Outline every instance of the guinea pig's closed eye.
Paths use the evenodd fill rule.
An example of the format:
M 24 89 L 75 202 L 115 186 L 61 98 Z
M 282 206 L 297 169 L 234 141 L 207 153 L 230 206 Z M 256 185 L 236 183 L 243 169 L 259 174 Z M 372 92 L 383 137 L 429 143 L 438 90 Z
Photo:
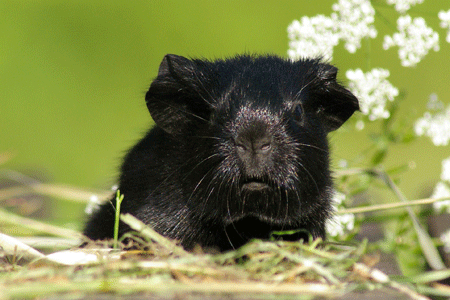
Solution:
M 229 59 L 212 61 L 186 58 L 174 55 L 166 55 L 161 63 L 157 77 L 152 83 L 145 97 L 146 105 L 156 125 L 124 156 L 118 188 L 125 195 L 121 209 L 121 213 L 131 213 L 163 235 L 180 241 L 187 250 L 197 245 L 225 250 L 235 248 L 254 238 L 269 238 L 271 231 L 300 229 L 307 232 L 314 238 L 325 238 L 325 224 L 331 213 L 331 201 L 333 189 L 329 166 L 327 133 L 340 127 L 359 107 L 357 98 L 335 81 L 338 69 L 315 58 L 292 61 L 269 55 L 262 56 L 240 55 Z M 84 234 L 93 239 L 112 238 L 114 223 L 114 207 L 108 202 L 88 221 Z M 121 222 L 120 235 L 132 230 Z M 308 235 L 293 235 L 291 239 L 307 239 Z

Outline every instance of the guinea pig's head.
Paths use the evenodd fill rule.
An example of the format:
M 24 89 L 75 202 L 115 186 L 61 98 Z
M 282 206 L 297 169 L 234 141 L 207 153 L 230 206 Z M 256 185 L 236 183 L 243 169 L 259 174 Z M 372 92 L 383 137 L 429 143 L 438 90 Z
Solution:
M 187 205 L 197 212 L 199 218 L 219 219 L 228 224 L 246 217 L 253 217 L 272 224 L 297 224 L 321 211 L 326 216 L 329 212 L 332 185 L 329 167 L 327 134 L 341 126 L 359 107 L 356 97 L 335 81 L 338 69 L 317 59 L 294 61 L 286 60 L 273 56 L 239 56 L 230 59 L 213 61 L 191 60 L 176 55 L 167 55 L 161 64 L 158 75 L 146 96 L 147 106 L 157 126 L 180 141 L 179 145 L 185 147 L 186 157 L 179 171 L 190 175 L 182 177 L 185 190 L 190 194 Z

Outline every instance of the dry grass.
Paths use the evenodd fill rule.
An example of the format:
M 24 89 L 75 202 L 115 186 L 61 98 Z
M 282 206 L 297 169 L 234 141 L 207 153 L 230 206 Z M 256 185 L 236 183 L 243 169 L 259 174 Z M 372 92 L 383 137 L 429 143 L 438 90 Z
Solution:
M 19 299 L 41 297 L 58 294 L 77 296 L 102 293 L 126 294 L 135 293 L 155 293 L 162 294 L 194 292 L 208 294 L 273 295 L 312 297 L 334 297 L 343 296 L 354 290 L 371 290 L 384 287 L 390 288 L 413 299 L 429 299 L 416 291 L 422 288 L 433 289 L 435 294 L 438 289 L 429 285 L 426 277 L 416 284 L 393 281 L 385 274 L 365 263 L 366 243 L 352 245 L 346 244 L 327 243 L 317 240 L 312 243 L 255 240 L 236 250 L 224 253 L 204 253 L 199 249 L 193 253 L 187 252 L 170 240 L 164 238 L 130 215 L 122 217 L 124 221 L 141 232 L 128 236 L 130 242 L 126 245 L 120 244 L 123 248 L 132 246 L 135 250 L 125 251 L 111 249 L 108 244 L 97 245 L 91 244 L 81 250 L 77 248 L 71 251 L 56 252 L 50 255 L 36 254 L 38 249 L 28 249 L 19 241 L 13 238 L 7 241 L 0 239 L 4 249 L 0 271 L 0 299 Z M 435 280 L 450 274 L 434 274 Z M 89 261 L 82 261 L 83 257 L 89 257 Z M 47 237 L 48 243 L 53 239 Z
M 193 252 L 187 252 L 173 241 L 166 239 L 130 215 L 121 215 L 122 220 L 135 229 L 137 233 L 128 235 L 126 244 L 121 243 L 119 249 L 113 249 L 113 242 L 101 244 L 90 244 L 80 249 L 83 239 L 79 232 L 65 229 L 34 220 L 0 209 L 0 217 L 3 223 L 11 227 L 24 227 L 41 235 L 19 239 L 0 233 L 0 299 L 26 299 L 58 295 L 63 295 L 70 298 L 102 293 L 111 293 L 116 296 L 140 293 L 156 293 L 163 296 L 181 293 L 199 293 L 207 295 L 240 295 L 245 298 L 250 295 L 265 298 L 280 297 L 309 299 L 317 297 L 344 297 L 353 291 L 369 291 L 381 288 L 394 290 L 398 295 L 412 299 L 430 299 L 422 294 L 450 297 L 450 288 L 436 282 L 450 276 L 449 269 L 425 273 L 413 278 L 398 277 L 392 278 L 373 267 L 376 262 L 368 251 L 367 243 L 334 243 L 317 240 L 310 243 L 278 241 L 265 241 L 255 240 L 236 250 L 224 253 L 204 253 L 200 248 Z M 0 190 L 0 200 L 10 197 L 11 190 L 16 194 L 33 192 L 43 194 L 56 194 L 63 199 L 68 192 L 68 198 L 86 202 L 91 193 L 80 189 L 53 186 L 32 182 L 23 186 Z

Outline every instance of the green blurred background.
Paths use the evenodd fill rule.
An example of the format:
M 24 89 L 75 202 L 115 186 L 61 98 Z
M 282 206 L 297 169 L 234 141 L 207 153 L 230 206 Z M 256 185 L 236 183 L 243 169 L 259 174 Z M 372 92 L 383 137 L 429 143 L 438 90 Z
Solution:
M 330 14 L 333 1 L 320 0 L 312 1 L 197 1 L 159 1 L 33 0 L 1 0 L 0 6 L 0 153 L 11 152 L 14 156 L 1 167 L 28 172 L 50 181 L 89 188 L 108 188 L 114 184 L 122 154 L 150 127 L 151 121 L 144 102 L 144 96 L 164 54 L 171 53 L 192 57 L 221 58 L 239 53 L 272 53 L 285 56 L 288 48 L 287 25 L 304 15 Z M 431 27 L 440 34 L 440 52 L 431 52 L 415 68 L 402 68 L 397 57 L 397 48 L 384 51 L 381 46 L 384 35 L 395 31 L 398 14 L 383 1 L 373 1 L 376 8 L 385 17 L 376 19 L 377 38 L 352 55 L 345 51 L 342 44 L 336 47 L 333 63 L 341 69 L 341 79 L 345 82 L 345 70 L 349 68 L 361 68 L 366 71 L 373 67 L 382 67 L 391 70 L 390 82 L 407 94 L 400 108 L 414 119 L 423 116 L 430 93 L 436 93 L 441 101 L 448 103 L 450 98 L 449 83 L 450 57 L 449 44 L 445 42 L 445 31 L 439 27 L 437 11 L 450 9 L 449 0 L 429 0 L 409 11 L 412 16 L 423 15 Z M 439 178 L 442 160 L 450 155 L 449 147 L 436 147 L 426 138 L 422 138 L 409 145 L 395 147 L 388 157 L 387 167 L 405 162 L 414 167 L 403 175 L 400 186 L 411 199 L 426 196 Z M 376 131 L 379 125 L 375 122 L 363 132 L 339 131 L 331 134 L 334 164 L 341 159 L 351 159 L 370 144 L 366 136 L 368 131 Z M 81 208 L 70 215 L 73 220 L 80 219 L 82 212 Z M 366 59 L 369 49 L 371 60 L 369 66 Z

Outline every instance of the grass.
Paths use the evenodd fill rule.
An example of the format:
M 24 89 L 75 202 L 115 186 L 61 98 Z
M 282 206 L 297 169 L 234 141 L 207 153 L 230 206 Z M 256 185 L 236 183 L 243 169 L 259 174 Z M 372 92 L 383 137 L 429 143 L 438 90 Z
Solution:
M 17 228 L 24 227 L 34 232 L 31 238 L 17 238 L 0 234 L 0 289 L 0 299 L 28 299 L 51 296 L 80 297 L 107 293 L 116 295 L 143 294 L 150 293 L 168 297 L 189 294 L 239 295 L 244 298 L 256 295 L 260 298 L 273 299 L 274 295 L 281 299 L 310 299 L 318 297 L 346 297 L 355 291 L 371 291 L 379 289 L 391 289 L 397 295 L 411 299 L 429 299 L 428 296 L 437 295 L 450 298 L 450 287 L 438 282 L 450 276 L 450 269 L 425 272 L 414 277 L 398 276 L 388 276 L 376 268 L 377 260 L 372 252 L 373 247 L 365 241 L 358 243 L 339 243 L 316 240 L 311 243 L 255 240 L 234 251 L 222 253 L 204 253 L 200 248 L 188 253 L 174 241 L 167 239 L 130 215 L 120 215 L 120 203 L 124 197 L 117 192 L 117 225 L 119 218 L 137 232 L 127 234 L 127 244 L 116 238 L 109 243 L 89 244 L 81 249 L 77 247 L 84 240 L 80 233 L 14 214 L 0 208 L 1 221 Z M 0 190 L 0 200 L 11 196 L 11 190 L 15 196 L 31 191 L 43 194 L 52 193 L 64 198 L 65 192 L 77 201 L 87 201 L 92 193 L 82 190 L 48 185 L 40 188 L 25 185 L 21 192 L 19 188 Z M 419 204 L 415 202 L 393 203 L 394 207 L 408 207 Z M 362 208 L 367 211 L 388 209 L 386 205 L 380 206 Z
M 125 196 L 120 194 L 120 190 L 118 190 L 117 189 L 115 201 L 116 199 L 115 214 L 114 233 L 114 243 L 113 248 L 116 249 L 118 248 L 119 230 L 120 214 L 121 208 L 121 204 L 123 200 L 124 197 Z
M 369 284 L 375 286 L 380 283 L 358 275 L 355 267 L 365 251 L 366 243 L 352 246 L 323 243 L 319 241 L 309 244 L 298 242 L 282 242 L 254 241 L 237 250 L 221 254 L 188 253 L 171 241 L 160 236 L 147 227 L 142 227 L 146 229 L 136 236 L 147 242 L 138 246 L 140 250 L 118 252 L 104 247 L 88 247 L 84 253 L 97 253 L 99 259 L 91 264 L 69 266 L 53 262 L 40 257 L 36 260 L 24 261 L 17 254 L 4 261 L 0 275 L 0 287 L 8 287 L 1 289 L 0 295 L 4 298 L 31 298 L 59 293 L 114 293 L 123 294 L 143 292 L 162 293 L 185 292 L 216 293 L 244 293 L 322 296 L 341 295 Z M 139 221 L 128 215 L 121 219 L 134 227 L 141 226 Z M 100 255 L 100 249 L 106 250 L 104 254 Z
M 127 251 L 113 250 L 108 244 L 98 245 L 90 245 L 81 251 L 77 249 L 65 253 L 65 259 L 57 261 L 51 259 L 52 255 L 34 257 L 18 246 L 10 241 L 9 253 L 4 253 L 3 261 L 0 265 L 0 299 L 22 299 L 61 294 L 74 296 L 103 293 L 125 294 L 136 293 L 150 293 L 167 294 L 192 292 L 210 294 L 248 294 L 266 296 L 277 294 L 282 296 L 323 297 L 331 297 L 342 296 L 353 291 L 371 290 L 379 288 L 390 288 L 412 299 L 428 299 L 417 292 L 421 290 L 449 295 L 450 293 L 429 283 L 450 276 L 449 270 L 428 273 L 416 278 L 392 280 L 385 274 L 371 266 L 366 243 L 352 244 L 329 243 L 317 240 L 309 244 L 297 242 L 255 240 L 234 251 L 212 254 L 199 251 L 187 252 L 171 240 L 166 239 L 130 215 L 122 215 L 120 219 L 139 231 L 129 236 L 133 241 L 133 246 L 136 250 Z M 73 263 L 69 261 L 77 254 L 93 255 L 97 258 L 89 263 Z M 123 248 L 131 245 L 118 244 Z

